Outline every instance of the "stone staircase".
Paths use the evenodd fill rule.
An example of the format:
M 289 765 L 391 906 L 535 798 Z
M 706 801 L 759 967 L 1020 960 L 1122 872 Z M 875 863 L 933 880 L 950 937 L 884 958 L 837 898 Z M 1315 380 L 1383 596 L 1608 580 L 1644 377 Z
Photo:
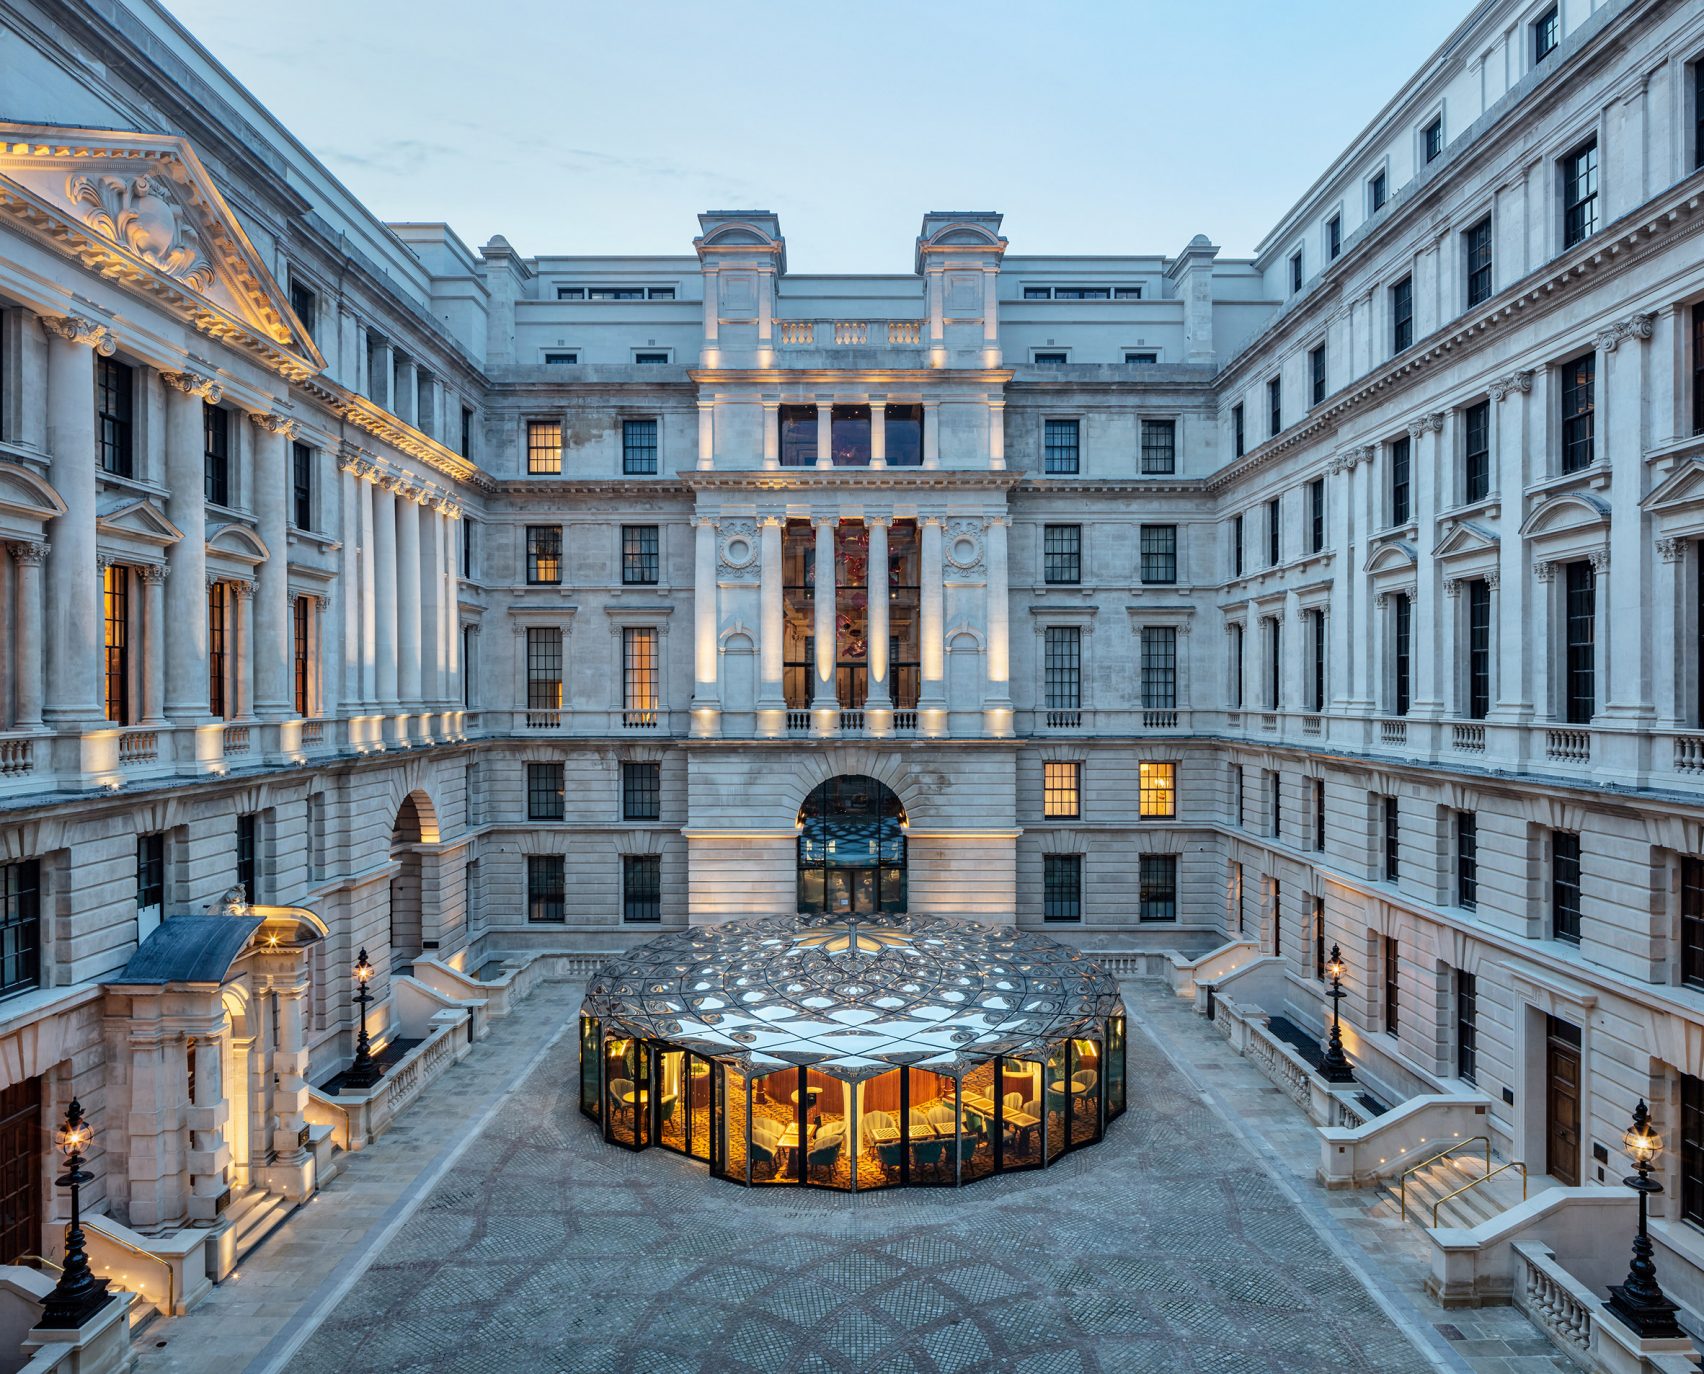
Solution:
M 1434 1204 L 1438 1204 L 1436 1226 L 1466 1228 L 1475 1227 L 1497 1216 L 1523 1199 L 1522 1175 L 1519 1167 L 1502 1167 L 1508 1162 L 1493 1155 L 1491 1162 L 1492 1178 L 1462 1192 L 1456 1192 L 1486 1175 L 1486 1165 L 1484 1153 L 1472 1145 L 1406 1175 L 1406 1220 L 1420 1227 L 1432 1227 Z M 1403 1185 L 1401 1178 L 1389 1178 L 1380 1185 L 1395 1215 L 1401 1216 Z
M 235 1256 L 239 1262 L 264 1240 L 296 1210 L 296 1206 L 281 1195 L 268 1192 L 262 1189 L 251 1189 L 234 1200 L 228 1213 L 235 1230 Z

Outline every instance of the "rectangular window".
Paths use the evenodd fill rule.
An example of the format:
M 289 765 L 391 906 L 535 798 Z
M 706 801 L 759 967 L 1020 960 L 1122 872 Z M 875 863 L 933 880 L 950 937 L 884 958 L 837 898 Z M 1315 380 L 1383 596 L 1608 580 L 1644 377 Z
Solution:
M 778 441 L 781 467 L 812 467 L 816 464 L 818 444 L 818 422 L 816 405 L 780 405 L 778 409 Z
M 1551 834 L 1551 851 L 1552 869 L 1551 880 L 1552 938 L 1577 945 L 1581 940 L 1581 844 L 1579 834 L 1554 830 Z
M 1680 1168 L 1681 1215 L 1687 1222 L 1704 1227 L 1704 1081 L 1683 1073 L 1680 1077 Z
M 474 412 L 470 407 L 462 406 L 460 416 L 460 441 L 458 452 L 463 456 L 471 456 L 472 438 L 472 430 L 474 418 Z
M 543 362 L 547 365 L 577 365 L 579 360 L 577 351 L 552 351 L 544 353 Z
M 1595 455 L 1595 353 L 1587 353 L 1563 365 L 1560 371 L 1560 394 L 1562 441 L 1561 472 L 1565 474 L 1581 471 L 1592 465 Z
M 1308 482 L 1309 533 L 1309 552 L 1317 553 L 1322 552 L 1325 546 L 1326 512 L 1325 508 L 1326 486 L 1325 479 L 1321 477 Z
M 1267 653 L 1266 676 L 1266 702 L 1268 710 L 1275 711 L 1282 706 L 1282 621 L 1275 616 L 1267 618 L 1265 624 Z
M 659 527 L 654 525 L 623 525 L 622 530 L 622 581 L 624 585 L 656 585 L 659 581 L 660 550 L 659 545 Z
M 1384 880 L 1391 883 L 1399 882 L 1400 866 L 1400 835 L 1398 801 L 1395 796 L 1384 796 L 1382 800 L 1382 859 Z
M 1281 560 L 1281 504 L 1279 498 L 1272 498 L 1266 504 L 1266 553 L 1268 566 L 1276 566 Z
M 1491 599 L 1489 583 L 1483 579 L 1473 579 L 1466 584 L 1467 654 L 1467 713 L 1470 719 L 1484 720 L 1489 713 L 1491 666 Z
M 163 909 L 165 880 L 165 837 L 162 832 L 137 837 L 137 905 L 139 913 L 147 913 L 156 924 Z
M 1045 709 L 1050 710 L 1077 710 L 1081 705 L 1080 632 L 1076 626 L 1048 626 L 1044 632 Z
M 1342 252 L 1342 222 L 1341 215 L 1333 214 L 1326 223 L 1326 243 L 1328 260 L 1334 261 Z
M 1046 761 L 1044 765 L 1044 817 L 1074 819 L 1079 817 L 1080 795 L 1080 764 L 1076 762 Z
M 1561 167 L 1563 211 L 1563 247 L 1568 248 L 1582 242 L 1598 230 L 1598 147 L 1595 138 L 1562 160 Z
M 292 650 L 293 698 L 296 715 L 304 719 L 310 715 L 311 697 L 311 603 L 307 596 L 298 596 L 292 599 Z
M 292 271 L 289 284 L 289 296 L 291 309 L 305 329 L 311 334 L 316 324 L 317 302 L 316 294 L 305 284 L 295 279 Z
M 622 763 L 622 812 L 624 821 L 655 821 L 660 819 L 660 763 L 652 761 Z
M 205 498 L 211 505 L 226 506 L 230 505 L 230 412 L 214 405 L 204 403 L 204 478 Z
M 1404 277 L 1390 288 L 1390 300 L 1392 335 L 1392 354 L 1398 354 L 1410 347 L 1414 339 L 1413 293 L 1411 277 Z
M 1289 287 L 1291 295 L 1301 291 L 1304 281 L 1304 272 L 1303 253 L 1298 249 L 1289 260 Z
M 659 706 L 659 691 L 656 629 L 649 627 L 628 627 L 623 630 L 623 670 L 625 723 L 631 725 L 656 725 Z
M 528 855 L 527 860 L 528 921 L 534 923 L 561 923 L 565 921 L 565 858 L 560 855 Z
M 1694 111 L 1693 128 L 1694 145 L 1693 150 L 1693 161 L 1694 169 L 1704 169 L 1704 56 L 1692 65 Z
M 1141 472 L 1146 475 L 1168 475 L 1176 472 L 1176 421 L 1171 419 L 1143 419 L 1141 426 Z
M 30 859 L 0 866 L 0 996 L 37 988 L 40 980 L 40 952 L 41 870 L 39 860 Z
M 1139 763 L 1139 814 L 1144 819 L 1172 819 L 1176 817 L 1176 763 L 1168 761 L 1144 761 Z
M 1240 764 L 1234 764 L 1231 769 L 1236 825 L 1240 828 L 1246 828 L 1246 792 L 1244 767 Z
M 1110 289 L 1106 287 L 1060 286 L 1054 289 L 1054 299 L 1063 300 L 1103 300 L 1110 299 Z
M 1231 625 L 1231 694 L 1233 709 L 1241 710 L 1245 703 L 1245 630 L 1241 624 Z
M 474 579 L 475 565 L 474 551 L 476 522 L 464 516 L 457 524 L 461 530 L 461 577 L 470 580 Z
M 1232 541 L 1232 575 L 1238 577 L 1243 576 L 1245 561 L 1244 526 L 1244 515 L 1238 514 L 1233 516 L 1231 525 Z
M 1050 922 L 1077 922 L 1081 920 L 1081 855 L 1044 855 L 1043 919 Z
M 1126 350 L 1123 355 L 1125 365 L 1154 365 L 1158 363 L 1159 357 L 1158 352 L 1146 351 Z
M 637 365 L 665 365 L 669 363 L 670 357 L 668 350 L 635 350 L 632 361 Z
M 1326 786 L 1323 778 L 1312 779 L 1313 809 L 1313 846 L 1316 852 L 1323 852 L 1326 847 Z
M 1691 306 L 1691 368 L 1692 430 L 1694 434 L 1704 434 L 1704 301 Z M 1704 62 L 1700 62 L 1700 70 L 1704 70 Z
M 1456 1041 L 1456 1076 L 1470 1083 L 1477 1083 L 1477 987 L 1475 974 L 1459 969 L 1454 974 Z
M 1032 357 L 1033 365 L 1044 366 L 1062 366 L 1068 363 L 1068 351 L 1062 350 L 1034 350 Z
M 1589 562 L 1579 561 L 1567 564 L 1565 574 L 1565 715 L 1568 723 L 1588 724 L 1595 714 L 1595 572 Z
M 1177 705 L 1176 648 L 1177 630 L 1172 626 L 1147 626 L 1141 630 L 1141 686 L 1142 704 L 1145 710 L 1175 710 Z
M 1274 838 L 1282 838 L 1282 774 L 1275 771 L 1268 775 L 1268 798 L 1269 834 Z
M 1531 23 L 1533 59 L 1535 65 L 1547 59 L 1558 47 L 1560 34 L 1559 7 L 1553 4 Z
M 1027 285 L 1022 288 L 1022 298 L 1026 300 L 1046 300 L 1052 298 L 1052 288 L 1044 286 L 1040 287 Z
M 1394 1037 L 1399 1031 L 1399 942 L 1396 937 L 1386 936 L 1383 940 L 1383 1009 L 1384 1013 L 1383 1030 Z
M 1469 503 L 1481 501 L 1488 497 L 1490 488 L 1490 402 L 1482 401 L 1466 408 L 1463 413 L 1464 433 L 1463 501 Z
M 1044 472 L 1051 474 L 1076 474 L 1079 470 L 1080 453 L 1079 440 L 1079 422 L 1075 419 L 1049 419 L 1044 421 Z
M 658 421 L 654 419 L 629 419 L 623 421 L 622 431 L 623 449 L 623 474 L 628 475 L 652 475 L 658 473 Z
M 1278 435 L 1282 428 L 1281 380 L 1278 376 L 1268 380 L 1267 394 L 1269 417 L 1269 437 Z
M 534 419 L 527 422 L 527 472 L 534 475 L 557 475 L 563 471 L 563 423 L 559 420 Z
M 1232 407 L 1231 414 L 1233 445 L 1233 456 L 1240 458 L 1245 454 L 1245 439 L 1244 408 L 1240 403 Z
M 1489 299 L 1493 292 L 1492 223 L 1490 217 L 1486 217 L 1465 231 L 1463 235 L 1468 308 L 1474 307 Z
M 263 900 L 259 887 L 259 864 L 258 847 L 259 815 L 251 812 L 237 815 L 236 820 L 236 840 L 235 881 L 242 889 L 248 902 L 257 903 Z
M 1174 854 L 1143 854 L 1139 861 L 1139 921 L 1175 921 L 1177 917 L 1177 871 L 1178 857 Z
M 558 585 L 561 581 L 562 532 L 561 526 L 526 526 L 527 563 L 527 581 L 529 585 Z
M 565 816 L 565 799 L 564 764 L 546 763 L 527 763 L 528 819 L 538 821 L 562 821 Z
M 1408 594 L 1395 594 L 1392 599 L 1393 667 L 1393 703 L 1395 716 L 1407 716 L 1411 704 L 1412 672 L 1412 602 Z
M 1308 709 L 1316 713 L 1324 711 L 1327 691 L 1326 658 L 1326 623 L 1324 610 L 1316 609 L 1305 612 L 1308 627 L 1310 668 L 1309 679 Z
M 1477 818 L 1475 812 L 1459 811 L 1455 813 L 1456 829 L 1456 905 L 1473 910 L 1477 905 Z
M 1081 567 L 1081 531 L 1078 525 L 1050 525 L 1044 526 L 1044 580 L 1046 584 L 1073 585 L 1080 583 Z
M 1390 448 L 1389 479 L 1389 500 L 1390 522 L 1392 526 L 1407 525 L 1412 515 L 1412 440 L 1406 435 L 1392 441 Z
M 292 513 L 294 526 L 301 530 L 313 529 L 314 451 L 311 446 L 300 441 L 292 441 Z
M 924 407 L 916 404 L 890 404 L 884 406 L 884 420 L 887 466 L 892 467 L 921 467 L 923 459 Z
M 214 583 L 208 589 L 208 645 L 209 711 L 215 718 L 224 718 L 226 714 L 227 648 L 225 583 Z
M 1424 161 L 1429 163 L 1437 159 L 1442 153 L 1444 144 L 1442 118 L 1438 116 L 1431 120 L 1425 127 L 1422 133 L 1422 142 Z
M 1272 957 L 1280 957 L 1282 953 L 1282 924 L 1281 885 L 1279 880 L 1275 877 L 1270 880 L 1271 907 L 1272 921 L 1271 927 L 1272 937 Z
M 133 475 L 134 372 L 129 366 L 108 358 L 98 358 L 96 363 L 99 457 L 102 470 L 113 475 L 128 477 Z
M 526 632 L 527 664 L 527 706 L 529 710 L 561 710 L 563 695 L 563 662 L 561 629 L 553 627 L 529 627 Z
M 1326 950 L 1324 901 L 1322 897 L 1315 896 L 1311 899 L 1312 911 L 1312 937 L 1314 964 L 1314 978 L 1318 981 L 1325 982 L 1327 957 Z
M 1327 393 L 1326 345 L 1322 343 L 1309 351 L 1310 405 L 1317 406 L 1323 402 Z
M 1368 183 L 1368 193 L 1369 213 L 1376 213 L 1384 207 L 1388 197 L 1388 178 L 1386 172 L 1382 170 L 1374 174 Z
M 1177 527 L 1173 525 L 1141 525 L 1140 533 L 1141 580 L 1149 584 L 1174 584 L 1177 580 Z
M 657 855 L 623 855 L 623 920 L 630 922 L 656 923 L 660 921 L 661 858 Z
M 110 723 L 130 724 L 130 676 L 129 637 L 130 569 L 114 562 L 103 569 L 104 638 L 104 681 L 105 717 Z
M 1681 922 L 1681 982 L 1688 987 L 1704 988 L 1704 860 L 1688 857 L 1681 860 L 1680 870 Z

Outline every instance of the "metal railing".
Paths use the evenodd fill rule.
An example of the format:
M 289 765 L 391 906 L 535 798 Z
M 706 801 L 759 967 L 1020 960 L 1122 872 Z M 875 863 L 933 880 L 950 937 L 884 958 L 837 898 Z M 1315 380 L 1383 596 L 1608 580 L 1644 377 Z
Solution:
M 1450 1145 L 1403 1171 L 1399 1177 L 1400 1219 L 1407 1220 L 1406 1190 L 1410 1176 L 1441 1161 L 1458 1150 L 1475 1143 L 1482 1143 L 1484 1147 L 1487 1173 L 1491 1170 L 1492 1146 L 1488 1136 L 1475 1136 L 1462 1140 L 1454 1141 Z
M 166 1301 L 161 1314 L 168 1316 L 175 1314 L 175 1278 L 172 1263 L 162 1256 L 141 1248 L 97 1225 L 92 1225 L 88 1228 L 104 1240 L 140 1258 L 157 1264 L 164 1272 Z M 101 1218 L 88 1218 L 88 1222 L 98 1222 Z
M 1521 1161 L 1509 1161 L 1494 1169 L 1488 1168 L 1486 1173 L 1443 1196 L 1433 1203 L 1432 1212 L 1432 1227 L 1438 1226 L 1439 1211 L 1443 1204 L 1468 1192 L 1504 1172 L 1510 1169 L 1519 1169 L 1522 1182 L 1522 1201 L 1526 1201 L 1528 1194 L 1528 1182 L 1526 1165 Z

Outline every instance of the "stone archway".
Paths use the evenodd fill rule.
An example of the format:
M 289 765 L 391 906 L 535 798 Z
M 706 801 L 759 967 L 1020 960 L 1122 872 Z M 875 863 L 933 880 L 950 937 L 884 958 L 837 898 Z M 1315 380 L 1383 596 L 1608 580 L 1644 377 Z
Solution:
M 798 910 L 853 915 L 907 910 L 906 810 L 898 795 L 878 779 L 858 774 L 844 774 L 827 779 L 810 792 L 797 815 Z
M 390 903 L 389 937 L 392 970 L 405 970 L 423 951 L 423 893 L 422 862 L 419 846 L 437 839 L 435 812 L 429 797 L 417 790 L 404 797 L 398 809 L 391 833 L 390 855 L 397 866 L 390 883 Z

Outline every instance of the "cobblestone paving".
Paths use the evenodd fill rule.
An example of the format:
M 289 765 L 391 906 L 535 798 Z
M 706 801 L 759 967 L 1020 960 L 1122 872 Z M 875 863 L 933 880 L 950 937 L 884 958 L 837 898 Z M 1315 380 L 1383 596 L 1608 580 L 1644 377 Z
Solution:
M 573 1038 L 565 1038 L 501 1110 L 289 1363 L 293 1374 L 327 1371 L 696 1371 L 1137 1371 L 1298 1374 L 1302 1371 L 1422 1371 L 1441 1367 L 1396 1325 L 1213 1109 L 1146 1036 L 1130 1037 L 1131 1108 L 1103 1141 L 1042 1172 L 984 1181 L 964 1189 L 844 1196 L 795 1189 L 750 1191 L 707 1177 L 702 1167 L 656 1150 L 634 1155 L 604 1144 L 575 1108 Z

